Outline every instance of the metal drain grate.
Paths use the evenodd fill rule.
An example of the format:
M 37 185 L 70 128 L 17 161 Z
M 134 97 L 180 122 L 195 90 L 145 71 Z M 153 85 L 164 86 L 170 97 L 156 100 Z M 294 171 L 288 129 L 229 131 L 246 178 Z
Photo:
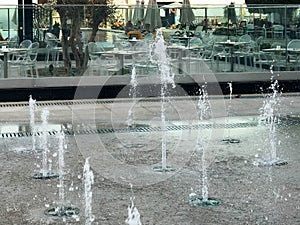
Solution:
M 36 102 L 37 107 L 38 106 L 64 106 L 79 105 L 100 104 L 124 103 L 128 103 L 133 101 L 134 100 L 129 98 L 127 99 L 117 99 L 109 100 L 111 99 L 103 100 L 105 99 L 95 100 L 90 100 L 86 99 L 82 100 L 68 100 L 58 101 L 40 102 Z M 23 103 L 2 103 L 0 104 L 0 108 L 15 107 L 28 107 L 30 103 L 26 103 L 22 102 Z M 174 97 L 170 97 L 169 101 L 187 101 L 185 100 L 193 101 L 197 101 L 200 99 L 197 97 L 180 97 L 178 98 Z M 150 102 L 148 103 L 155 102 L 160 102 L 161 100 L 160 96 L 158 96 L 154 98 L 140 98 L 142 99 L 137 98 L 136 100 L 139 102 Z M 225 99 L 228 97 L 224 96 L 218 97 L 214 96 L 216 97 L 212 97 L 212 99 L 219 99 L 223 98 Z
M 210 123 L 204 124 L 180 125 L 166 126 L 166 130 L 169 131 L 194 130 L 199 129 L 231 129 L 240 128 L 255 127 L 259 124 L 256 122 L 249 122 L 245 123 L 229 123 L 225 124 L 221 123 L 209 124 Z M 157 132 L 163 129 L 160 127 L 154 127 L 144 126 L 146 127 L 126 128 L 117 128 L 95 129 L 71 130 L 64 131 L 66 135 L 71 135 L 69 136 L 77 135 L 100 134 L 118 133 L 141 132 Z M 13 132 L 9 133 L 2 133 L 0 138 L 6 138 L 25 137 L 29 137 L 33 135 L 31 132 Z M 283 121 L 278 124 L 279 127 L 300 126 L 300 121 Z M 51 136 L 56 135 L 59 131 L 47 131 L 47 135 Z M 37 132 L 36 135 L 41 136 L 44 132 Z
M 94 134 L 100 134 L 117 133 L 140 132 L 153 132 L 162 131 L 161 127 L 154 127 L 144 126 L 146 127 L 126 128 L 117 128 L 95 129 L 72 130 L 68 130 L 64 131 L 66 135 L 73 135 Z M 234 128 L 253 127 L 257 126 L 257 123 L 234 123 L 230 124 L 208 124 L 186 125 L 180 125 L 166 126 L 166 130 L 169 131 L 176 131 L 194 129 L 208 129 L 225 128 L 223 129 Z M 2 133 L 0 137 L 4 138 L 23 137 L 29 137 L 33 135 L 33 133 L 31 132 L 12 132 L 10 133 Z M 59 132 L 57 131 L 47 131 L 47 135 L 51 136 L 55 135 Z M 36 134 L 37 136 L 41 136 L 44 132 L 37 132 Z

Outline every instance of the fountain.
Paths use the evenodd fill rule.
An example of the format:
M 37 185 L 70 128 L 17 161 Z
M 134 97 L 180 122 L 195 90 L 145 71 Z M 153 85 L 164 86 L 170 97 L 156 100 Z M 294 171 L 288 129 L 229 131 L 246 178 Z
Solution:
M 128 209 L 128 216 L 126 220 L 125 221 L 126 224 L 131 225 L 142 225 L 141 221 L 140 220 L 140 214 L 138 210 L 135 206 L 134 203 L 134 198 L 136 197 L 134 197 L 132 188 L 133 186 L 131 183 L 130 186 L 132 194 L 133 197 L 130 197 L 131 206 L 130 204 L 127 209 Z
M 43 151 L 42 154 L 42 166 L 39 172 L 35 173 L 33 176 L 33 178 L 38 179 L 47 179 L 56 178 L 60 175 L 57 173 L 52 171 L 52 161 L 50 160 L 48 160 L 48 153 L 50 152 L 48 146 L 48 130 L 47 132 L 48 126 L 48 121 L 49 111 L 48 109 L 44 109 L 41 114 L 42 124 L 42 129 L 41 146 Z
M 30 121 L 30 127 L 32 134 L 32 151 L 35 152 L 36 150 L 36 136 L 35 119 L 35 114 L 36 104 L 36 100 L 33 100 L 31 94 L 30 96 L 29 101 L 29 105 Z
M 58 155 L 59 175 L 59 182 L 58 186 L 59 190 L 59 199 L 58 206 L 45 210 L 45 214 L 49 216 L 66 217 L 76 217 L 79 213 L 79 209 L 71 206 L 65 206 L 65 202 L 64 177 L 64 167 L 65 163 L 64 160 L 65 136 L 62 130 L 58 135 L 59 140 Z
M 37 139 L 38 135 L 37 134 L 37 130 L 35 122 L 36 104 L 36 100 L 33 99 L 31 94 L 29 97 L 29 117 L 30 121 L 29 121 L 31 136 L 31 146 L 29 147 L 20 147 L 16 148 L 16 151 L 26 153 L 41 153 L 42 151 L 42 149 L 38 149 L 37 146 Z
M 203 134 L 199 131 L 198 130 L 197 140 L 196 151 L 198 154 L 202 152 L 201 160 L 202 166 L 202 197 L 198 197 L 196 193 L 192 192 L 189 196 L 189 204 L 192 206 L 213 206 L 220 205 L 221 201 L 215 198 L 208 197 L 208 179 L 207 170 L 208 166 L 207 151 L 206 146 L 207 144 Z M 210 103 L 208 98 L 208 94 L 206 89 L 206 85 L 203 85 L 201 89 L 200 87 L 199 94 L 198 108 L 199 110 L 199 120 L 202 121 L 209 118 L 211 113 L 211 108 Z
M 264 143 L 267 143 L 267 146 L 265 146 L 265 151 L 266 155 L 265 158 L 258 158 L 254 161 L 254 165 L 259 166 L 279 166 L 286 165 L 287 161 L 279 159 L 277 155 L 277 145 L 278 141 L 277 136 L 277 126 L 280 121 L 277 114 L 278 113 L 278 109 L 280 102 L 280 93 L 278 81 L 276 80 L 273 81 L 273 76 L 271 79 L 271 85 L 269 88 L 271 91 L 271 93 L 267 94 L 263 103 L 263 105 L 260 109 L 260 114 L 258 120 L 260 125 L 265 129 L 268 134 L 266 139 Z
M 137 82 L 136 75 L 136 71 L 135 66 L 133 66 L 132 71 L 131 77 L 130 86 L 129 96 L 132 98 L 133 102 L 133 106 L 135 105 L 136 97 L 136 88 L 138 83 Z M 134 119 L 134 111 L 131 107 L 128 112 L 128 116 L 127 123 L 128 127 L 133 127 L 135 126 Z
M 161 116 L 162 146 L 162 161 L 161 166 L 157 166 L 152 169 L 157 172 L 161 172 L 174 171 L 175 169 L 167 165 L 166 144 L 167 136 L 166 121 L 165 108 L 165 104 L 169 101 L 167 97 L 168 85 L 171 85 L 175 89 L 174 74 L 171 69 L 170 61 L 167 55 L 166 46 L 165 42 L 163 38 L 162 31 L 161 29 L 157 29 L 157 32 L 155 42 L 151 45 L 150 51 L 151 61 L 157 64 L 160 73 L 160 77 L 161 91 L 160 90 L 161 98 Z
M 135 199 L 131 197 L 130 199 L 131 203 L 131 204 L 132 205 L 128 206 L 128 217 L 125 222 L 127 223 L 125 224 L 132 225 L 142 225 L 141 221 L 140 220 L 140 214 L 138 210 L 135 206 L 133 200 Z
M 93 214 L 92 213 L 92 185 L 94 182 L 94 178 L 93 171 L 90 170 L 89 158 L 86 158 L 84 167 L 83 171 L 84 183 L 84 187 L 85 193 L 84 191 L 85 207 L 85 225 L 91 225 L 94 220 L 95 219 Z
M 233 91 L 232 82 L 228 82 L 227 85 L 228 83 L 229 91 L 230 91 L 229 96 L 229 100 L 227 112 L 227 125 L 228 123 L 228 117 L 230 117 L 231 116 L 233 112 L 232 111 L 232 95 Z M 231 135 L 230 128 L 227 129 L 228 135 L 227 133 L 228 137 L 222 140 L 223 142 L 231 144 L 240 143 L 240 140 L 238 139 L 231 138 Z

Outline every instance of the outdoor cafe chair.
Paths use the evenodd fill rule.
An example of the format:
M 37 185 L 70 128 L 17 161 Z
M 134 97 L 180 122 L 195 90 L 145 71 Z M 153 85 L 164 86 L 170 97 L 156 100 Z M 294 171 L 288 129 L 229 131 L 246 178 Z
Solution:
M 114 75 L 118 73 L 121 69 L 120 67 L 120 63 L 116 56 L 107 54 L 101 54 L 99 57 L 99 69 L 100 67 L 99 75 Z
M 29 48 L 31 46 L 32 42 L 31 40 L 24 40 L 20 43 L 19 48 Z
M 91 61 L 92 62 L 97 61 L 99 57 L 99 54 L 96 53 L 98 52 L 102 49 L 99 49 L 99 48 L 95 42 L 89 42 L 87 47 L 88 49 L 89 58 Z
M 146 53 L 144 54 L 137 54 L 133 56 L 133 64 L 136 69 L 136 73 L 139 75 L 147 75 L 153 73 L 158 70 L 158 68 L 157 64 L 151 61 L 150 56 L 150 55 Z
M 45 35 L 46 49 L 47 50 L 46 59 L 47 65 L 49 62 L 51 56 L 51 62 L 56 61 L 56 64 L 59 60 L 59 55 L 62 50 L 60 46 L 59 48 L 58 46 L 60 42 L 59 40 L 54 34 L 50 33 L 46 33 Z
M 25 76 L 27 76 L 27 70 L 29 67 L 30 74 L 32 78 L 34 76 L 33 69 L 35 69 L 35 74 L 37 78 L 39 76 L 38 72 L 38 68 L 36 66 L 38 51 L 39 47 L 39 43 L 37 42 L 33 42 L 28 48 L 23 58 L 19 58 L 10 62 L 11 66 L 14 66 L 19 68 L 19 74 Z
M 182 57 L 182 61 L 184 62 L 184 69 L 189 73 L 191 72 L 191 68 L 195 68 L 194 69 L 193 71 L 198 72 L 200 71 L 200 65 L 203 60 L 204 62 L 203 54 L 201 54 L 203 49 L 204 49 L 204 45 L 200 38 L 196 37 L 192 37 L 190 40 L 189 47 L 190 48 L 186 50 L 186 53 L 184 57 Z
M 19 37 L 16 35 L 14 36 L 10 38 L 9 37 L 8 44 L 9 48 L 17 48 L 19 45 Z
M 238 63 L 238 70 L 240 70 L 241 63 L 241 59 L 245 60 L 244 61 L 244 70 L 246 71 L 248 61 L 251 61 L 251 53 L 250 55 L 251 49 L 251 42 L 252 40 L 250 35 L 246 34 L 239 37 L 238 42 L 245 42 L 246 44 L 239 45 L 238 49 L 235 51 L 234 52 L 234 56 L 237 57 Z
M 271 49 L 281 48 L 280 49 L 282 50 L 277 52 L 276 51 L 272 52 L 274 60 L 274 64 L 273 66 L 274 70 L 279 70 L 279 72 L 281 68 L 287 68 L 287 62 L 286 47 L 283 43 L 274 41 L 271 45 Z
M 99 58 L 100 54 L 95 53 L 99 51 L 99 49 L 95 42 L 89 42 L 87 46 L 88 50 L 89 59 L 88 64 L 89 68 L 93 69 L 94 72 L 94 70 L 96 71 L 100 69 L 99 62 Z
M 25 57 L 26 53 L 27 52 L 14 52 L 16 53 L 9 54 L 9 58 L 11 58 L 11 59 L 16 61 L 19 60 L 23 59 Z M 32 41 L 30 40 L 26 40 L 28 39 L 24 40 L 19 44 L 18 48 L 27 49 L 32 45 Z
M 254 33 L 254 24 L 246 24 L 245 28 L 246 30 L 246 34 L 251 35 L 255 34 Z
M 224 57 L 225 63 L 224 67 L 225 65 L 224 71 L 226 71 L 226 68 L 229 64 L 229 60 L 231 56 L 229 50 L 225 47 L 221 45 L 215 44 L 213 46 L 213 53 L 212 51 L 213 60 L 215 60 L 217 65 L 217 71 L 219 71 L 219 63 L 221 59 L 222 61 Z
M 283 39 L 284 35 L 284 26 L 282 25 L 273 25 L 273 38 L 279 37 L 279 38 Z
M 257 51 L 259 52 L 253 52 L 253 63 L 254 67 L 259 67 L 260 70 L 264 70 L 262 69 L 267 68 L 269 70 L 271 66 L 273 66 L 275 61 L 274 56 L 275 55 L 269 52 Z
M 300 39 L 293 39 L 295 40 L 291 40 L 287 45 L 288 55 L 287 54 L 288 60 L 288 67 L 296 69 L 296 68 L 300 68 Z

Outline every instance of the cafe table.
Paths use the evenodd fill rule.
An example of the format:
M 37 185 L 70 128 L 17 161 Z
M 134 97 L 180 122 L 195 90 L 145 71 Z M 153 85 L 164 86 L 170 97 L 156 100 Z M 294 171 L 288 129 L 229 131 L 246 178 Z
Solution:
M 4 46 L 8 46 L 9 42 L 5 40 L 4 41 L 0 41 L 0 47 Z
M 190 51 L 196 50 L 201 48 L 201 46 L 189 46 L 185 47 L 187 46 L 177 45 L 169 45 L 168 47 L 167 45 L 167 50 L 175 50 L 178 55 L 178 61 L 179 73 L 183 73 L 182 72 L 181 68 L 182 70 L 183 56 L 184 58 L 186 54 L 189 50 Z
M 234 41 L 227 40 L 227 41 L 216 42 L 216 44 L 222 45 L 228 47 L 230 50 L 230 56 L 231 60 L 229 61 L 231 61 L 230 68 L 230 72 L 233 72 L 234 70 L 234 51 L 235 47 L 242 46 L 240 45 L 245 45 L 249 44 L 248 42 L 244 42 Z
M 185 43 L 186 48 L 188 45 L 189 47 L 189 42 L 191 38 L 191 37 L 186 36 L 182 36 L 177 38 L 180 40 L 183 40 Z
M 135 45 L 137 43 L 143 41 L 140 39 L 129 39 L 128 41 L 133 45 Z
M 3 55 L 3 66 L 4 78 L 8 78 L 8 55 L 12 53 L 23 53 L 27 51 L 27 48 L 0 48 L 0 55 Z
M 113 55 L 117 57 L 119 59 L 121 68 L 121 74 L 123 74 L 125 73 L 124 62 L 124 58 L 129 56 L 133 56 L 139 54 L 145 54 L 145 52 L 143 51 L 137 51 L 127 50 L 129 51 L 121 50 L 113 50 L 111 51 L 107 51 L 93 52 L 93 54 L 96 54 L 100 55 L 104 54 L 109 55 Z
M 262 49 L 263 52 L 272 53 L 273 55 L 273 57 L 276 63 L 275 62 L 274 66 L 287 66 L 287 55 L 286 57 L 287 48 L 279 46 L 278 46 L 274 48 L 272 48 Z M 285 53 L 285 55 L 282 54 Z

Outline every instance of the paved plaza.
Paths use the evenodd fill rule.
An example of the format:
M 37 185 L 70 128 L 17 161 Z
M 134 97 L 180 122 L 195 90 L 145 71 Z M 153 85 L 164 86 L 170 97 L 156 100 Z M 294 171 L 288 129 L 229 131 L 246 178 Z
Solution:
M 40 114 L 46 107 L 49 111 L 48 139 L 49 155 L 53 170 L 57 169 L 57 141 L 56 132 L 64 128 L 66 136 L 64 189 L 65 193 L 65 204 L 77 207 L 81 210 L 78 218 L 59 218 L 46 216 L 43 211 L 59 203 L 58 188 L 58 179 L 44 180 L 36 180 L 31 177 L 41 163 L 41 153 L 30 152 L 32 145 L 32 137 L 30 131 L 28 102 L 0 103 L 1 119 L 1 184 L 3 188 L 1 195 L 2 201 L 0 215 L 3 224 L 85 224 L 84 214 L 83 183 L 82 173 L 85 159 L 90 157 L 91 168 L 95 176 L 95 182 L 92 187 L 93 193 L 92 211 L 95 216 L 94 224 L 105 224 L 109 225 L 124 224 L 127 217 L 127 207 L 130 203 L 130 198 L 134 196 L 134 202 L 141 216 L 142 224 L 156 225 L 241 224 L 299 224 L 299 171 L 300 167 L 299 148 L 299 135 L 300 97 L 298 93 L 290 93 L 280 96 L 280 122 L 277 128 L 277 155 L 289 163 L 280 167 L 262 167 L 253 165 L 254 160 L 265 154 L 270 145 L 267 141 L 269 131 L 258 125 L 259 112 L 265 99 L 263 95 L 249 95 L 235 96 L 209 95 L 212 117 L 203 121 L 199 121 L 197 105 L 199 97 L 173 97 L 166 103 L 167 151 L 167 164 L 175 168 L 173 172 L 162 173 L 154 172 L 152 168 L 161 163 L 161 100 L 155 97 L 139 98 L 134 101 L 129 98 L 105 99 L 100 100 L 38 101 L 35 114 L 37 130 L 42 129 Z M 201 155 L 196 148 L 199 135 L 205 140 L 205 148 L 208 166 L 209 196 L 221 199 L 221 205 L 212 207 L 191 207 L 188 202 L 190 192 L 195 192 L 200 195 L 202 182 Z M 127 128 L 128 110 L 134 111 L 134 127 Z M 229 136 L 240 140 L 240 143 L 230 144 L 221 141 Z M 38 137 L 37 146 L 41 142 Z

